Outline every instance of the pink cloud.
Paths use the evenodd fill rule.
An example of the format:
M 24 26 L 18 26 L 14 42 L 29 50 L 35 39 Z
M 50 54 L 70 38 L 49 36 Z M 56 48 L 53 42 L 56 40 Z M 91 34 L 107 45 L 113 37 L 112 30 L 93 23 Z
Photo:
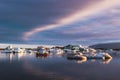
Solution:
M 120 4 L 118 0 L 110 0 L 112 1 L 107 0 L 103 0 L 101 1 L 100 1 L 96 3 L 91 4 L 85 7 L 84 9 L 80 10 L 77 9 L 75 12 L 71 13 L 67 16 L 63 18 L 57 20 L 57 24 L 51 24 L 44 26 L 40 27 L 42 26 L 38 26 L 36 29 L 36 27 L 30 31 L 29 31 L 25 33 L 24 32 L 23 38 L 24 40 L 28 40 L 29 37 L 34 34 L 38 32 L 44 31 L 47 30 L 56 28 L 61 27 L 65 25 L 67 25 L 73 23 L 77 21 L 81 21 L 82 20 L 87 19 L 92 16 L 97 15 L 95 14 L 100 13 L 115 7 L 119 5 Z

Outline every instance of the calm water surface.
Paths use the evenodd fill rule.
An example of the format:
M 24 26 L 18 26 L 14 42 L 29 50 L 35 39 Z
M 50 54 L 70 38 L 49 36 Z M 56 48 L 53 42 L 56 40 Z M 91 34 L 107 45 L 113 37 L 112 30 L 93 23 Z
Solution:
M 101 61 L 103 60 L 89 60 L 85 62 L 86 61 L 81 62 L 83 61 L 68 60 L 64 57 L 60 56 L 56 56 L 42 57 L 36 56 L 36 54 L 32 53 L 31 54 L 27 53 L 11 54 L 13 53 L 0 53 L 0 79 L 3 80 L 39 80 L 120 80 L 120 57 L 113 57 L 113 59 L 111 60 Z

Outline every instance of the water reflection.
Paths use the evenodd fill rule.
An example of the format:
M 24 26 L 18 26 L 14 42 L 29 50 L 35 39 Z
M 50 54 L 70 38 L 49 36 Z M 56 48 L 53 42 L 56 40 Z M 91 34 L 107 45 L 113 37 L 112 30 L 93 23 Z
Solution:
M 1 52 L 0 55 L 0 60 L 7 60 L 11 63 L 13 61 L 20 61 L 22 58 L 32 56 L 34 55 L 31 55 L 35 53 L 5 53 Z
M 37 54 L 36 52 L 36 58 L 47 58 L 48 56 L 49 55 L 45 55 Z
M 61 55 L 53 55 L 55 56 L 51 55 L 45 55 L 37 54 L 33 52 L 34 53 L 0 53 L 0 60 L 9 60 L 9 62 L 11 62 L 15 60 L 19 61 L 23 58 L 29 59 L 28 58 L 28 57 L 32 57 L 38 59 L 43 59 L 44 57 L 44 59 L 49 57 L 54 58 L 55 58 L 55 61 L 58 57 L 59 59 L 64 56 Z M 66 58 L 67 60 L 77 62 L 75 63 L 81 64 L 79 63 L 93 62 L 97 62 L 103 64 L 109 64 L 110 63 L 112 59 L 99 60 L 95 59 L 87 60 L 86 59 L 78 60 L 70 59 Z M 64 58 L 65 58 L 66 57 L 64 57 Z
M 67 59 L 73 61 L 74 61 L 79 64 L 84 63 L 88 61 L 89 62 L 97 62 L 103 64 L 109 64 L 110 63 L 112 59 L 99 60 L 98 58 L 98 60 L 94 59 L 89 60 L 83 59 L 84 60 L 79 60 Z
M 26 80 L 28 79 L 31 80 L 108 80 L 106 79 L 112 80 L 116 79 L 119 80 L 120 78 L 118 74 L 120 74 L 119 68 L 120 66 L 120 57 L 113 57 L 113 59 L 109 59 L 101 60 L 103 59 L 96 60 L 98 59 L 84 60 L 72 60 L 65 58 L 67 57 L 60 56 L 62 57 L 56 55 L 52 56 L 51 55 L 45 56 L 39 55 L 35 53 L 0 53 L 0 66 L 1 66 L 0 70 L 4 69 L 3 70 L 3 72 L 0 72 L 2 75 L 1 77 L 7 75 L 9 72 L 10 78 L 11 76 L 10 80 L 17 80 L 12 77 L 13 74 L 17 74 L 18 79 L 22 79 L 25 80 L 25 78 L 26 77 Z M 3 59 L 5 62 L 5 64 L 3 64 Z M 5 73 L 5 71 L 7 68 L 7 73 Z M 113 77 L 113 72 L 116 75 L 114 76 Z M 15 71 L 16 69 L 17 71 L 17 72 Z M 15 64 L 10 64 L 13 63 Z M 26 76 L 24 77 L 21 76 Z M 12 75 L 10 75 L 11 73 Z M 3 80 L 5 80 L 4 78 Z M 10 63 L 7 63 L 8 62 Z
M 83 59 L 79 60 L 80 59 L 74 60 L 76 59 L 71 59 L 67 58 L 67 60 L 74 61 L 77 63 L 83 63 L 87 61 L 87 59 Z
M 103 64 L 109 64 L 110 63 L 112 59 L 106 59 L 101 62 Z

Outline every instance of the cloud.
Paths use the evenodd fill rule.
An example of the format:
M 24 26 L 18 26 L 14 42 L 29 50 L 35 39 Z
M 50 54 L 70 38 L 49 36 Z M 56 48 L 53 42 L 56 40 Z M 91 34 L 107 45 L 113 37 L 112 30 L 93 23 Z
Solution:
M 73 13 L 72 13 L 65 17 L 61 19 L 57 20 L 57 24 L 50 24 L 45 26 L 39 26 L 36 28 L 34 28 L 30 31 L 25 33 L 23 39 L 27 40 L 29 36 L 30 36 L 35 33 L 42 31 L 51 29 L 59 27 L 73 23 L 76 21 L 80 21 L 84 19 L 85 18 L 89 18 L 87 17 L 93 16 L 97 13 L 100 13 L 102 11 L 106 11 L 104 10 L 111 9 L 113 7 L 115 7 L 119 5 L 119 1 L 117 0 L 112 0 L 111 2 L 107 0 L 103 0 L 99 2 L 93 5 L 94 4 L 85 7 L 83 10 L 77 10 Z M 43 28 L 44 27 L 44 30 Z
M 21 1 L 14 0 L 8 1 L 10 0 L 0 0 L 0 12 L 1 10 L 0 17 L 0 25 L 1 33 L 0 31 L 1 40 L 0 42 L 8 42 L 12 41 L 19 42 L 27 42 L 24 40 L 30 41 L 35 40 L 33 41 L 40 40 L 52 40 L 58 42 L 61 40 L 65 42 L 69 39 L 72 40 L 79 40 L 81 39 L 87 41 L 85 40 L 91 39 L 89 40 L 97 39 L 101 39 L 105 38 L 106 40 L 109 39 L 120 39 L 116 36 L 118 36 L 119 32 L 118 26 L 120 26 L 119 22 L 120 18 L 120 8 L 119 4 L 120 4 L 118 0 L 110 0 L 112 1 L 106 0 L 69 0 L 69 3 L 68 0 L 19 0 Z M 110 35 L 112 36 L 107 36 Z
M 53 24 L 57 24 L 57 19 L 67 16 L 67 15 L 76 11 L 77 8 L 82 9 L 88 4 L 93 3 L 87 0 L 79 0 L 73 1 L 75 0 L 69 0 L 69 3 L 68 0 L 20 0 L 18 1 L 14 0 L 8 1 L 10 0 L 0 0 L 0 9 L 1 13 L 0 14 L 0 23 L 1 27 L 0 28 L 4 28 L 4 27 L 8 29 L 7 32 L 5 29 L 6 35 L 3 33 L 0 34 L 1 38 L 3 41 L 8 39 L 8 36 L 12 38 L 9 39 L 11 40 L 16 38 L 16 42 L 18 40 L 22 40 L 23 33 L 24 33 L 31 30 L 31 29 L 36 28 L 35 30 L 38 28 L 34 27 L 39 25 L 43 26 L 48 25 L 52 23 Z M 95 1 L 97 0 L 92 0 Z M 42 28 L 43 30 L 43 27 Z M 6 36 L 3 36 L 4 35 Z
M 75 23 L 69 24 L 69 25 L 56 28 L 54 28 L 50 30 L 45 30 L 45 31 L 40 28 L 36 29 L 39 31 L 38 29 L 39 29 L 43 32 L 39 32 L 32 36 L 31 37 L 33 38 L 28 40 L 33 40 L 36 36 L 38 40 L 46 40 L 44 41 L 49 40 L 47 41 L 51 40 L 50 43 L 52 43 L 52 39 L 54 43 L 55 43 L 54 41 L 59 40 L 56 42 L 60 42 L 61 41 L 65 43 L 69 43 L 67 42 L 72 43 L 70 42 L 76 43 L 78 40 L 79 42 L 77 43 L 87 42 L 89 42 L 89 44 L 94 43 L 107 42 L 118 41 L 120 38 L 118 37 L 120 33 L 120 28 L 119 30 L 120 22 L 119 24 L 120 19 L 119 8 L 113 7 L 115 8 L 110 9 L 98 16 L 94 16 L 90 18 L 85 19 L 87 20 L 82 20 L 81 22 L 81 20 Z M 72 40 L 74 41 L 69 41 Z

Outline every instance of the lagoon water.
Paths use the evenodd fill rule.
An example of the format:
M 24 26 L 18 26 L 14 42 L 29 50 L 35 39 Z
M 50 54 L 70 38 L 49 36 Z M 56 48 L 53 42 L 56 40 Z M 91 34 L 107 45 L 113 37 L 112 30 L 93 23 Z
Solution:
M 111 60 L 104 61 L 100 60 L 90 60 L 82 62 L 82 61 L 69 60 L 62 56 L 54 56 L 42 57 L 38 56 L 34 53 L 20 53 L 16 54 L 8 53 L 0 53 L 0 79 L 3 80 L 39 80 L 120 80 L 120 75 L 119 77 L 120 71 L 120 57 L 116 57 L 116 56 Z

